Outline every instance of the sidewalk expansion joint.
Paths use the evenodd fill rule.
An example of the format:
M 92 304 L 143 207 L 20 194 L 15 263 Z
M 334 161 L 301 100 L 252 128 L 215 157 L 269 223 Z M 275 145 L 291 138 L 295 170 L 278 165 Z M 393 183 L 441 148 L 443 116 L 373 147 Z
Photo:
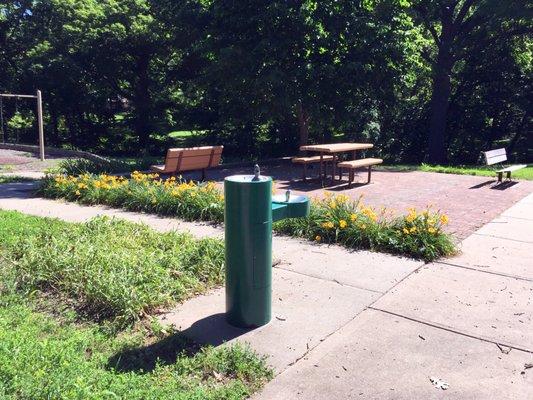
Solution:
M 529 218 L 521 217 L 511 216 L 503 214 L 502 213 L 501 217 L 513 219 L 523 220 L 528 221 L 533 221 L 533 218 Z
M 393 312 L 371 306 L 366 308 L 376 311 L 385 313 L 391 315 L 414 322 L 459 335 L 467 337 L 485 342 L 494 344 L 497 346 L 503 346 L 520 351 L 527 353 L 533 354 L 533 349 L 528 349 L 504 342 L 500 342 L 496 340 L 470 334 L 465 332 L 459 331 L 451 327 L 418 319 Z
M 474 271 L 487 274 L 494 275 L 511 278 L 528 282 L 533 282 L 533 279 L 525 277 L 508 274 L 500 272 L 490 271 L 480 269 L 453 263 L 442 261 L 438 261 L 438 259 L 435 263 L 435 264 L 439 264 L 465 269 Z M 479 266 L 482 267 L 484 266 Z
M 278 263 L 280 264 L 273 265 L 273 268 L 279 269 L 284 271 L 311 278 L 327 282 L 335 283 L 342 286 L 346 286 L 352 288 L 366 291 L 383 295 L 385 292 L 375 290 L 357 286 L 346 283 L 343 283 L 335 279 L 328 279 L 315 275 L 311 275 L 301 272 L 281 267 L 282 263 Z
M 491 237 L 499 239 L 512 241 L 516 242 L 529 244 L 533 244 L 533 242 L 531 241 L 527 241 L 515 239 L 513 239 L 506 237 L 496 236 L 498 235 L 485 234 L 476 232 L 471 235 L 475 235 L 487 237 Z

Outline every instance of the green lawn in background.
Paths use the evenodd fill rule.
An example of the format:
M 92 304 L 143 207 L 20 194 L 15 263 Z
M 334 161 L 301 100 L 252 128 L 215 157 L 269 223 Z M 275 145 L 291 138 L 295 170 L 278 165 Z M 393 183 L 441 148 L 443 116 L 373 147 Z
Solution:
M 504 166 L 491 167 L 477 166 L 443 166 L 437 165 L 435 166 L 423 164 L 419 168 L 419 170 L 427 172 L 447 173 L 452 174 L 472 175 L 481 176 L 496 177 L 496 170 L 504 168 Z M 512 172 L 512 178 L 516 179 L 533 180 L 533 166 L 528 166 L 528 167 Z
M 504 168 L 504 166 L 493 167 L 485 166 L 446 166 L 422 164 L 418 166 L 416 165 L 390 164 L 392 165 L 382 165 L 375 168 L 379 170 L 402 171 L 414 171 L 418 170 L 426 172 L 445 173 L 451 174 L 470 175 L 479 176 L 496 177 L 496 170 Z M 520 170 L 512 172 L 512 178 L 514 179 L 533 180 L 533 166 L 529 166 Z
M 182 131 L 173 131 L 169 133 L 168 134 L 169 137 L 176 138 L 186 138 L 190 137 L 194 135 L 201 135 L 206 133 L 206 131 L 200 130 L 184 130 Z

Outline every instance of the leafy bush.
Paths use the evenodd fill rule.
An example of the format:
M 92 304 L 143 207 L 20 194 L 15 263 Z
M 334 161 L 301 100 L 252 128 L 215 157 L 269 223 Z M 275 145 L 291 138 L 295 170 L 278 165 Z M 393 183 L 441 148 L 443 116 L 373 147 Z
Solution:
M 354 201 L 343 195 L 333 196 L 329 195 L 325 198 L 314 202 L 308 218 L 302 219 L 286 219 L 275 223 L 275 228 L 277 232 L 326 243 L 338 243 L 350 248 L 359 249 L 367 249 L 408 255 L 428 260 L 455 253 L 455 246 L 450 236 L 443 231 L 443 226 L 449 222 L 446 215 L 427 209 L 420 213 L 412 208 L 407 216 L 394 217 L 384 208 L 378 211 L 363 204 L 360 198 Z
M 176 216 L 189 220 L 198 220 L 218 222 L 223 221 L 224 206 L 222 195 L 213 182 L 197 184 L 192 181 L 187 182 L 171 177 L 165 180 L 160 179 L 158 174 L 144 174 L 136 172 L 131 174 L 131 179 L 103 174 L 97 176 L 86 174 L 77 177 L 58 175 L 54 177 L 46 177 L 39 192 L 46 197 L 53 198 L 62 198 L 72 201 L 78 201 L 85 204 L 104 204 L 134 211 L 142 211 Z
M 122 173 L 137 170 L 146 170 L 152 165 L 162 161 L 157 157 L 145 157 L 143 158 L 116 158 L 96 160 L 91 160 L 83 158 L 72 158 L 64 160 L 59 163 L 58 167 L 54 172 L 56 173 L 69 175 L 96 174 L 101 174 Z
M 360 199 L 354 201 L 343 195 L 335 196 L 328 195 L 325 199 L 312 202 L 309 218 L 283 220 L 274 224 L 274 229 L 279 233 L 306 238 L 327 243 L 338 243 L 350 248 L 365 249 L 401 254 L 428 260 L 451 254 L 455 251 L 455 246 L 450 236 L 443 231 L 443 227 L 447 222 L 447 217 L 438 212 L 428 209 L 418 213 L 414 209 L 407 215 L 397 217 L 392 215 L 385 209 L 377 211 L 371 207 L 365 206 Z M 106 175 L 59 176 L 49 177 L 45 180 L 40 190 L 45 197 L 62 198 L 87 204 L 105 204 L 130 210 L 143 211 L 175 216 L 190 220 L 200 220 L 216 222 L 223 222 L 224 206 L 222 193 L 213 182 L 198 184 L 178 180 L 172 177 L 162 181 L 157 174 L 142 174 L 135 171 L 129 180 L 125 178 Z
M 0 255 L 10 262 L 11 268 L 1 272 L 3 276 L 13 275 L 20 290 L 43 289 L 71 298 L 80 310 L 95 319 L 110 319 L 119 326 L 124 326 L 161 307 L 178 302 L 223 282 L 224 252 L 222 241 L 215 239 L 195 239 L 188 234 L 155 232 L 146 226 L 103 217 L 99 217 L 82 224 L 67 223 L 57 220 L 26 216 L 20 213 L 0 211 Z
M 62 160 L 58 166 L 58 172 L 70 175 L 79 175 L 87 173 L 110 173 L 127 171 L 127 165 L 121 162 L 110 160 L 108 161 L 104 160 L 98 161 L 81 158 L 69 158 L 71 159 Z

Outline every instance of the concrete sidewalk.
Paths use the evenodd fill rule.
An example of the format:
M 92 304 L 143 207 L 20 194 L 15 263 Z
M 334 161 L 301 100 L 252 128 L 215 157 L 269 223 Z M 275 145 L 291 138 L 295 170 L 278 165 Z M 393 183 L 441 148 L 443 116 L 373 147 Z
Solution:
M 533 360 L 533 195 L 530 195 L 464 241 L 462 255 L 425 266 L 417 270 L 337 331 L 300 361 L 277 376 L 254 399 L 258 400 L 313 399 L 519 399 L 533 398 L 533 368 L 526 368 Z M 450 386 L 445 392 L 432 384 L 430 378 L 439 378 Z

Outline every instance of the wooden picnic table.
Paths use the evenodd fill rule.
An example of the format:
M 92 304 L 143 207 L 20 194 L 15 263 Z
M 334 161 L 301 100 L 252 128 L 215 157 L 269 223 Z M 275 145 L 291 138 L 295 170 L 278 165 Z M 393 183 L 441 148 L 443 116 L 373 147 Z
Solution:
M 323 156 L 327 154 L 332 154 L 333 158 L 332 181 L 335 179 L 336 171 L 336 166 L 338 159 L 340 153 L 352 152 L 352 159 L 356 159 L 356 150 L 362 150 L 369 149 L 373 148 L 373 144 L 369 143 L 334 143 L 332 144 L 306 145 L 300 147 L 300 151 L 307 151 L 316 152 L 320 153 L 320 176 L 322 176 L 323 166 Z

